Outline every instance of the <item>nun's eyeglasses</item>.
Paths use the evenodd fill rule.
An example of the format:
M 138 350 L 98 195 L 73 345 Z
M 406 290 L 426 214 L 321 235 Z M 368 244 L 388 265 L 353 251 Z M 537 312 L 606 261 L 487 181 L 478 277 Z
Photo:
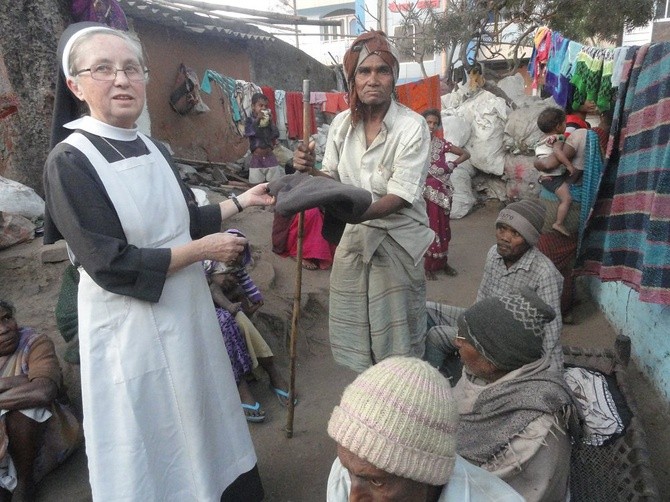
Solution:
M 77 76 L 85 72 L 90 72 L 91 78 L 100 81 L 114 81 L 116 78 L 119 71 L 124 72 L 129 81 L 140 82 L 146 81 L 149 71 L 137 65 L 128 65 L 124 68 L 120 69 L 107 64 L 99 64 L 85 69 L 79 70 L 75 75 Z

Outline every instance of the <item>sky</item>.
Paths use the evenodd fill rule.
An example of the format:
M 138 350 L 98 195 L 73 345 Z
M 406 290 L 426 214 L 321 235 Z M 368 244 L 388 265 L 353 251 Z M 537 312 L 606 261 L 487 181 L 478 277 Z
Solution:
M 278 11 L 277 7 L 280 3 L 279 0 L 244 0 L 244 2 L 240 2 L 240 0 L 206 0 L 213 3 L 238 7 L 242 7 L 257 10 L 267 11 L 269 10 L 274 11 Z M 288 0 L 291 6 L 292 4 L 292 0 Z

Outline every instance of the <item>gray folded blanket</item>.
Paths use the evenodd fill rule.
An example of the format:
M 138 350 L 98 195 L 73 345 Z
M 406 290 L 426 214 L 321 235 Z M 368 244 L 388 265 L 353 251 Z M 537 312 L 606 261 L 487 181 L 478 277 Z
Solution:
M 346 223 L 357 222 L 360 217 L 368 208 L 372 202 L 372 196 L 367 190 L 338 182 L 332 178 L 321 176 L 312 176 L 297 172 L 293 174 L 284 176 L 269 183 L 268 188 L 269 193 L 277 198 L 275 210 L 284 217 L 315 207 L 321 207 L 324 212 L 324 220 L 322 234 L 327 241 L 338 244 Z

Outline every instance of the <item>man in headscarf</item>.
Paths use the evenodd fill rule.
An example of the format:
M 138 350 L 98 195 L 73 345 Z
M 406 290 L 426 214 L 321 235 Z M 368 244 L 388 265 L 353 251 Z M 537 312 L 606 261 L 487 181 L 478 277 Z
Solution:
M 350 109 L 336 116 L 330 127 L 321 171 L 315 169 L 313 147 L 304 144 L 294 153 L 294 168 L 312 175 L 329 176 L 345 184 L 362 188 L 372 193 L 372 203 L 356 224 L 348 224 L 336 251 L 331 275 L 329 321 L 331 347 L 336 361 L 359 372 L 389 356 L 398 355 L 421 357 L 425 349 L 426 291 L 422 257 L 435 236 L 429 227 L 422 193 L 428 168 L 430 133 L 422 116 L 393 101 L 393 90 L 398 78 L 399 66 L 397 52 L 383 32 L 373 31 L 358 36 L 344 57 L 344 69 L 350 87 L 349 101 Z
M 563 282 L 563 278 L 550 260 L 536 248 L 544 222 L 545 208 L 537 200 L 525 199 L 507 205 L 500 213 L 496 221 L 496 244 L 491 247 L 487 255 L 482 278 L 475 301 L 490 297 L 504 295 L 524 286 L 531 289 L 558 314 L 546 325 L 543 345 L 553 371 L 562 371 L 563 365 L 562 347 L 560 341 L 562 322 L 560 311 L 560 301 Z M 443 369 L 457 379 L 460 371 L 452 366 L 457 359 L 454 342 L 457 332 L 457 319 L 466 310 L 461 307 L 428 302 L 427 306 L 428 322 L 426 353 L 426 360 L 435 366 Z

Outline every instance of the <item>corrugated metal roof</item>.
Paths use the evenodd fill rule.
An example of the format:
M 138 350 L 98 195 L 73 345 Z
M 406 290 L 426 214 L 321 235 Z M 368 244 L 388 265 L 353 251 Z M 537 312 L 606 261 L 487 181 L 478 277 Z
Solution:
M 232 21 L 205 16 L 180 8 L 174 5 L 169 5 L 164 1 L 156 2 L 149 0 L 118 0 L 127 17 L 144 20 L 166 26 L 174 27 L 181 30 L 196 33 L 209 33 L 228 38 L 252 40 L 274 40 L 273 36 L 247 23 L 243 19 Z

